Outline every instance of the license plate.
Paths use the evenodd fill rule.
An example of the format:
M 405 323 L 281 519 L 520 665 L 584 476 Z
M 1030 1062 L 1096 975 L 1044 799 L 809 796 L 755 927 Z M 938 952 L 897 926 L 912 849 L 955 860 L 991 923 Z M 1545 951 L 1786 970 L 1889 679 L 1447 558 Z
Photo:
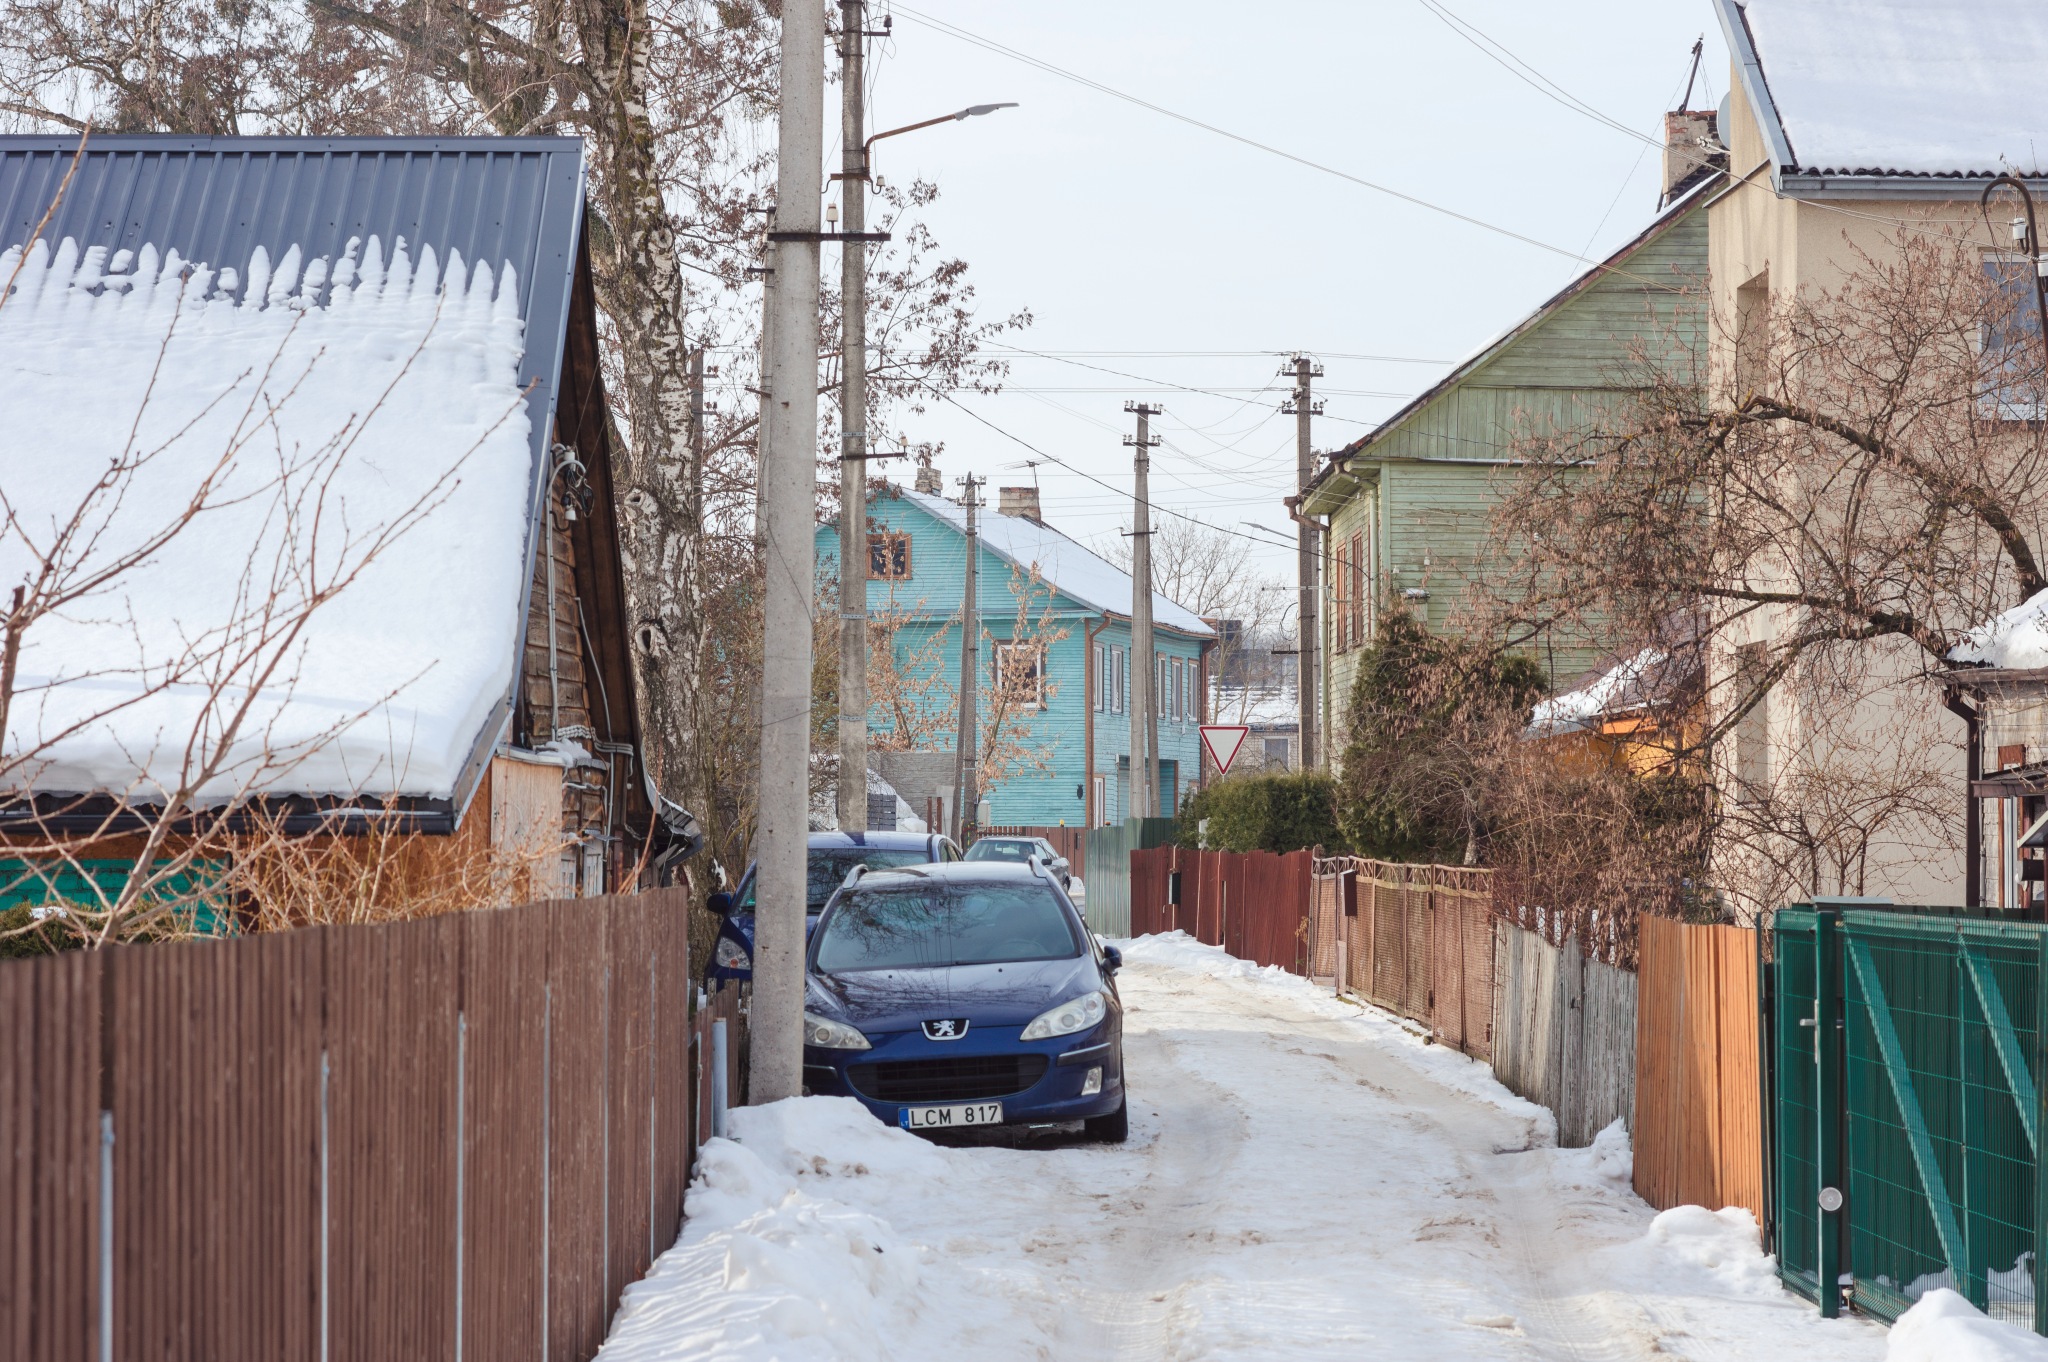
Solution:
M 906 1107 L 899 1110 L 899 1123 L 903 1129 L 915 1131 L 955 1129 L 1000 1124 L 1004 1121 L 1001 1102 L 941 1106 Z

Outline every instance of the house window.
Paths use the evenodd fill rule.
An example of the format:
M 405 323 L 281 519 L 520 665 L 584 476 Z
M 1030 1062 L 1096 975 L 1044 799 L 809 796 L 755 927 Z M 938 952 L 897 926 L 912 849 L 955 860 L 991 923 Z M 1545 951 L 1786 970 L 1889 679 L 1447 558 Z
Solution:
M 911 548 L 910 535 L 906 533 L 885 532 L 868 535 L 870 580 L 900 581 L 911 578 Z
M 1335 553 L 1332 588 L 1333 624 L 1331 634 L 1334 650 L 1339 653 L 1347 651 L 1350 645 L 1347 626 L 1348 620 L 1348 592 L 1351 580 L 1349 548 L 1340 542 Z
M 1105 712 L 1108 704 L 1108 681 L 1106 655 L 1106 645 L 1094 644 L 1091 648 L 1091 668 L 1092 688 L 1094 693 L 1092 707 L 1095 712 Z
M 1106 778 L 1103 774 L 1093 774 L 1090 779 L 1090 826 L 1106 826 L 1109 821 Z
M 1361 646 L 1365 642 L 1364 625 L 1364 545 L 1362 532 L 1353 535 L 1350 543 L 1347 588 L 1349 596 L 1348 623 L 1351 647 Z
M 997 671 L 997 682 L 1004 696 L 1020 708 L 1044 708 L 1043 649 L 1034 642 L 996 642 L 995 647 L 995 663 Z
M 1735 730 L 1735 771 L 1738 802 L 1756 804 L 1766 798 L 1770 781 L 1769 722 L 1769 694 L 1767 690 L 1737 722 Z M 1740 703 L 1761 683 L 1768 665 L 1768 644 L 1758 642 L 1739 645 L 1736 657 L 1736 703 Z
M 1267 766 L 1285 769 L 1289 763 L 1289 739 L 1282 737 L 1264 739 L 1264 759 Z
M 2027 258 L 1989 255 L 1983 261 L 1990 292 L 1988 314 L 1980 329 L 1984 387 L 1979 404 L 1982 419 L 2004 421 L 2036 421 L 2043 418 L 2045 408 L 2040 381 L 2040 320 L 2033 265 Z

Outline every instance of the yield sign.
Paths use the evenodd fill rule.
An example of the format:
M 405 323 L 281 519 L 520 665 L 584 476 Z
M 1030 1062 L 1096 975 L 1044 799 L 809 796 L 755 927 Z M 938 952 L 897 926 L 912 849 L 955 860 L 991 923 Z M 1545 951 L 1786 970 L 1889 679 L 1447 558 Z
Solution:
M 1226 774 L 1249 733 L 1249 727 L 1245 725 L 1202 725 L 1199 730 L 1203 744 L 1216 764 L 1220 774 Z

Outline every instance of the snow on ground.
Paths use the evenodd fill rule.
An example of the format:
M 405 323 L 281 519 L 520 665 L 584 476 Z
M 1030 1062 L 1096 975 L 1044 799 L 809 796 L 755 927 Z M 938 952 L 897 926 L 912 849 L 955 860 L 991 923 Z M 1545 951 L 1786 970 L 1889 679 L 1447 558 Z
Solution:
M 2043 1342 L 1985 1319 L 1952 1293 L 1934 1291 L 1891 1334 L 1862 1319 L 1827 1320 L 1779 1287 L 1748 1212 L 1687 1207 L 1657 1214 L 1632 1194 L 1627 1136 L 1617 1124 L 1587 1150 L 1555 1149 L 1548 1114 L 1505 1091 L 1485 1066 L 1425 1042 L 1396 1021 L 1176 935 L 1125 942 L 1126 1055 L 1133 1095 L 1132 1139 L 1120 1149 L 1060 1139 L 1007 1146 L 938 1146 L 880 1124 L 849 1099 L 809 1098 L 734 1112 L 735 1139 L 708 1145 L 680 1241 L 626 1297 L 601 1358 L 810 1362 L 814 1359 L 1390 1359 L 1667 1358 L 2016 1362 L 2048 1356 Z

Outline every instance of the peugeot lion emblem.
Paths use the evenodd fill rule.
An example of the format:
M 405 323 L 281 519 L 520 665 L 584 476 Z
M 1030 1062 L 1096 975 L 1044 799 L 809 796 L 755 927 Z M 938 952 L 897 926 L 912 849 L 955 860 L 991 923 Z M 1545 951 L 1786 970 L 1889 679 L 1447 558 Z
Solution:
M 927 1040 L 942 1041 L 961 1039 L 966 1033 L 969 1026 L 969 1019 L 947 1019 L 927 1020 L 922 1023 L 923 1030 Z

